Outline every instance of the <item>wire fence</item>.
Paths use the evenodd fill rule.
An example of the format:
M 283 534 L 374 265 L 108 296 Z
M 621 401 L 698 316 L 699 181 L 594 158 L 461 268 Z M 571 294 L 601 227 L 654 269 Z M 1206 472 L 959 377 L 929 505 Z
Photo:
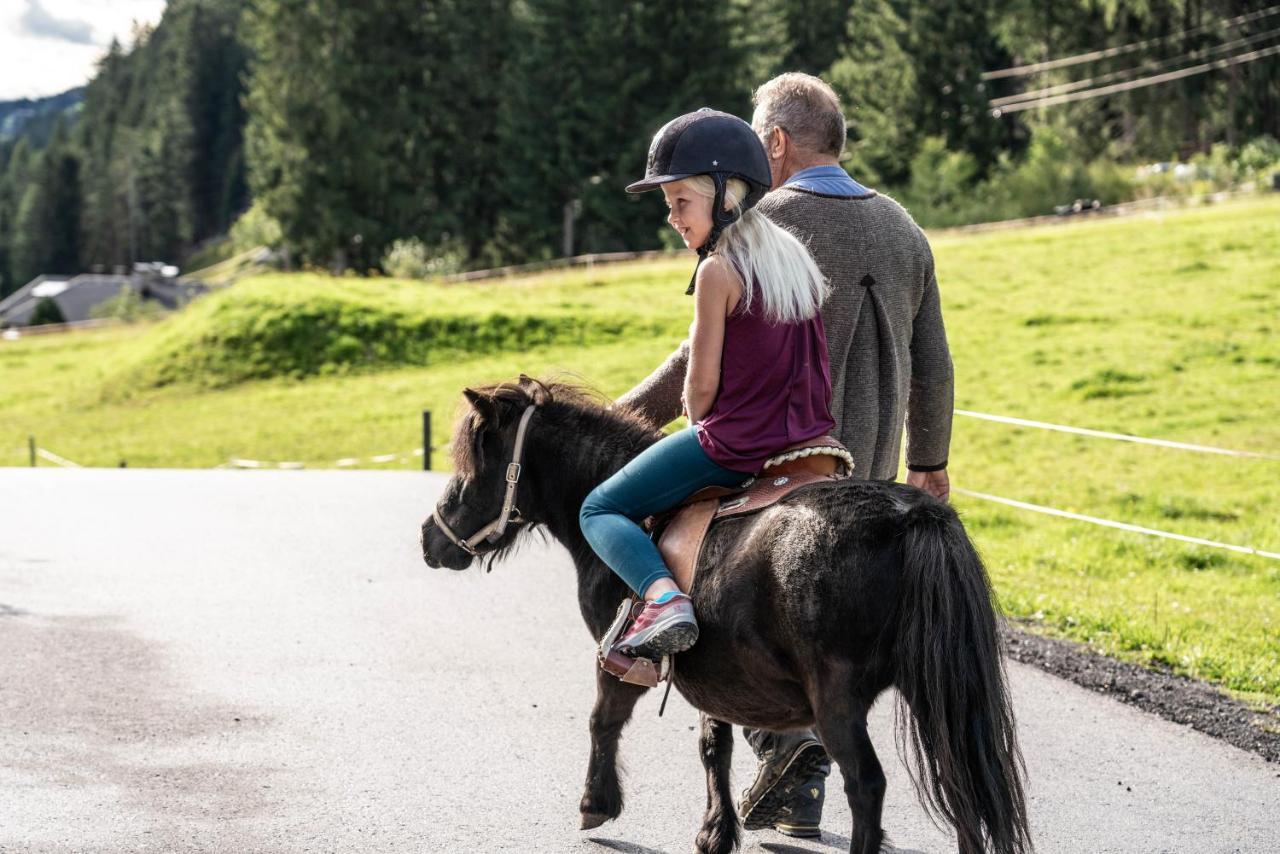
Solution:
M 1153 537 L 1172 540 L 1280 561 L 1280 553 L 1252 546 L 1227 543 L 1090 515 L 962 488 L 951 488 L 955 494 L 1026 511 Z M 1106 431 L 961 409 L 956 409 L 955 415 L 989 422 L 1070 434 L 1111 441 L 1120 441 L 1182 451 L 1268 461 L 1280 461 L 1280 454 L 1232 449 Z M 429 412 L 423 412 L 424 445 L 408 451 L 341 458 L 320 464 L 319 468 L 348 469 L 367 464 L 406 463 L 422 459 L 424 469 L 430 470 L 431 451 L 449 451 L 450 444 L 430 446 L 431 421 Z M 300 470 L 309 467 L 305 461 L 265 460 L 236 457 L 214 468 L 221 469 L 258 470 Z M 81 468 L 79 464 L 37 444 L 34 437 L 29 437 L 28 447 L 31 466 L 43 460 L 65 468 Z
M 1146 535 L 1232 551 L 1272 559 L 1280 560 L 1280 553 L 1266 551 L 1250 546 L 1235 545 L 1146 527 L 1102 518 L 1046 506 L 959 488 L 955 488 L 951 491 L 961 495 L 1038 513 Z
M 964 496 L 1040 514 L 1053 516 L 1153 537 L 1168 539 L 1276 560 L 1280 560 L 1280 553 L 1263 550 L 1250 545 L 1236 545 L 1089 515 L 961 488 L 952 488 L 952 492 Z M 1109 440 L 1143 444 L 1162 448 L 1192 452 L 1280 462 L 1280 454 L 1237 450 L 1057 424 L 1007 416 L 957 409 L 955 413 L 962 416 L 992 422 Z
M 424 448 L 420 447 L 410 451 L 371 455 L 360 457 L 346 457 L 320 464 L 320 468 L 351 468 L 367 464 L 406 463 L 425 456 Z M 301 461 L 275 461 L 239 458 L 233 458 L 216 468 L 298 470 L 308 468 L 308 463 Z M 436 446 L 433 450 L 447 448 L 447 446 Z
M 994 422 L 1066 433 L 1196 452 L 1257 459 L 1280 461 L 1280 454 L 1234 450 L 1210 446 L 1172 441 L 1056 424 L 1025 419 L 957 409 L 955 414 Z

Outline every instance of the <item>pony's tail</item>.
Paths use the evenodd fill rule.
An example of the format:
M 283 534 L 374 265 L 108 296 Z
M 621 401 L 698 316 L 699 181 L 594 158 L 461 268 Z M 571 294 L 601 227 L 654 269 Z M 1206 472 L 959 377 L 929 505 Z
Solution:
M 1023 854 L 1032 850 L 1022 779 L 1025 769 L 1016 738 L 1014 717 L 1007 688 L 995 610 L 985 569 L 953 509 L 929 501 L 910 510 L 903 545 L 904 570 L 900 617 L 897 629 L 895 682 L 906 708 L 898 706 L 897 725 L 900 752 L 912 754 L 908 766 L 923 806 L 955 827 L 962 854 L 977 854 L 989 848 L 998 854 Z

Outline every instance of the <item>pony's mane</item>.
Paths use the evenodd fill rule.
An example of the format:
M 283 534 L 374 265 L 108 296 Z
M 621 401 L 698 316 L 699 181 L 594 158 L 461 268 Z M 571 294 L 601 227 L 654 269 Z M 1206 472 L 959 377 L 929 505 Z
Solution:
M 584 381 L 571 381 L 559 378 L 540 380 L 521 375 L 520 380 L 470 388 L 466 391 L 492 402 L 498 412 L 521 411 L 535 403 L 555 416 L 568 416 L 567 420 L 579 425 L 599 426 L 603 430 L 639 436 L 653 436 L 659 433 L 639 415 L 625 407 L 609 408 L 612 402 L 607 396 Z M 451 442 L 451 456 L 455 472 L 468 479 L 474 476 L 483 466 L 481 437 L 486 417 L 465 396 L 460 405 Z

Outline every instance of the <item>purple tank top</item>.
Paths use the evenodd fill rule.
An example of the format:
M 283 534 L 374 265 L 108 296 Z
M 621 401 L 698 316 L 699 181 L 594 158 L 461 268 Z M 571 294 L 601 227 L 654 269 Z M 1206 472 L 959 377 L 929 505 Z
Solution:
M 695 425 L 697 438 L 707 455 L 721 467 L 756 474 L 767 459 L 789 445 L 828 434 L 835 426 L 830 410 L 832 396 L 828 348 L 820 312 L 809 320 L 788 324 L 773 324 L 764 317 L 762 296 L 757 282 L 753 280 L 754 298 L 749 312 L 742 312 L 742 299 L 726 318 L 719 392 L 708 414 Z

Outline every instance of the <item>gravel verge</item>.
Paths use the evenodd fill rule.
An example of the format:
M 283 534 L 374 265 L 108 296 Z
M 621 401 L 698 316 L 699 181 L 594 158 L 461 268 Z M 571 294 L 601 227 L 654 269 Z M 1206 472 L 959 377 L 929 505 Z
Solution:
M 1206 683 L 1171 673 L 1110 658 L 1078 643 L 1031 633 L 1026 625 L 1010 622 L 1001 628 L 1009 658 L 1038 668 L 1091 690 L 1108 695 L 1176 723 L 1182 724 L 1280 764 L 1280 705 L 1264 711 L 1257 711 Z

